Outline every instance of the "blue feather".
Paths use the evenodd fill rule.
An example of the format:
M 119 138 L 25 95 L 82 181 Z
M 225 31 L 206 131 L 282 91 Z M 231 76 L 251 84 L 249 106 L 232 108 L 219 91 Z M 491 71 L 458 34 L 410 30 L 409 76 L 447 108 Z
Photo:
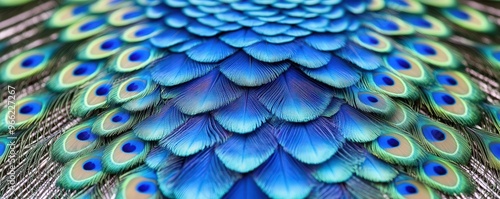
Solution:
M 318 50 L 325 51 L 331 51 L 339 49 L 343 47 L 346 43 L 346 36 L 343 34 L 312 34 L 312 35 L 305 37 L 304 41 L 310 46 Z
M 291 26 L 290 25 L 274 23 L 267 23 L 260 26 L 258 26 L 252 27 L 252 30 L 255 31 L 255 32 L 263 35 L 272 36 L 281 34 L 288 30 Z
M 237 173 L 229 170 L 222 164 L 215 154 L 213 150 L 210 149 L 199 153 L 187 159 L 177 177 L 174 189 L 175 198 L 221 198 L 241 176 Z
M 381 56 L 363 48 L 353 43 L 350 43 L 336 52 L 338 56 L 355 64 L 361 68 L 367 70 L 373 70 L 378 68 L 383 65 L 382 64 L 383 62 Z
M 265 85 L 259 88 L 259 101 L 263 103 L 274 115 L 284 120 L 294 122 L 303 122 L 315 119 L 325 111 L 332 97 L 332 94 L 326 86 L 312 81 L 300 71 L 293 68 L 291 68 L 273 82 Z
M 301 67 L 304 72 L 305 73 L 312 78 L 334 87 L 339 88 L 345 88 L 353 85 L 358 82 L 361 78 L 361 72 L 358 70 L 348 62 L 338 57 L 332 55 L 330 62 L 325 66 L 319 68 L 313 69 Z
M 173 100 L 176 107 L 184 113 L 192 115 L 216 109 L 225 105 L 226 105 L 235 100 L 243 93 L 241 88 L 235 85 L 231 82 L 216 69 L 214 69 L 206 75 L 175 88 L 172 92 L 179 95 Z
M 269 196 L 272 198 L 304 198 L 308 196 L 313 186 L 313 180 L 308 169 L 301 163 L 296 160 L 279 147 L 277 151 L 262 165 L 253 173 L 255 181 L 260 188 Z
M 263 105 L 259 103 L 254 92 L 250 91 L 246 91 L 243 95 L 233 102 L 228 105 L 217 110 L 213 112 L 214 118 L 226 129 L 233 132 L 240 133 L 247 133 L 252 131 L 261 126 L 271 115 Z
M 172 54 L 168 55 L 164 58 L 151 64 L 153 68 L 151 73 L 154 81 L 158 83 L 165 86 L 174 86 L 182 83 L 187 82 L 193 79 L 204 75 L 213 69 L 215 66 L 214 64 L 202 63 L 194 61 L 182 53 L 183 54 Z
M 160 168 L 165 166 L 165 162 L 170 158 L 172 154 L 167 150 L 159 146 L 156 146 L 149 152 L 145 160 L 145 164 L 149 167 L 156 170 L 159 170 Z
M 326 28 L 327 31 L 330 32 L 335 33 L 339 33 L 345 31 L 348 27 L 350 23 L 351 17 L 347 16 L 343 16 L 343 17 L 336 19 L 331 20 L 329 24 Z
M 193 22 L 188 25 L 187 30 L 191 33 L 199 36 L 206 37 L 212 37 L 218 34 L 219 32 L 219 31 L 211 27 L 200 24 L 202 23 Z
M 278 35 L 276 36 L 264 36 L 263 39 L 268 42 L 271 43 L 275 43 L 277 44 L 291 42 L 295 39 L 295 37 L 286 35 Z
M 251 171 L 258 167 L 272 155 L 277 147 L 277 143 L 274 137 L 274 133 L 275 129 L 271 125 L 265 124 L 262 127 L 251 133 L 244 135 L 234 134 L 225 142 L 217 147 L 215 151 L 220 160 L 223 162 L 226 167 L 232 170 L 243 173 Z
M 220 71 L 227 77 L 232 81 L 239 85 L 244 86 L 249 86 L 253 87 L 262 85 L 270 82 L 274 80 L 290 66 L 290 63 L 287 62 L 273 63 L 262 62 L 253 58 L 249 56 L 243 51 L 239 51 L 239 52 L 229 57 L 220 64 Z
M 379 129 L 379 125 L 377 121 L 375 121 L 357 110 L 348 105 L 342 105 L 338 113 L 332 118 L 334 123 L 338 125 L 345 139 L 355 142 L 366 142 L 371 141 L 377 138 L 381 133 Z
M 241 29 L 236 31 L 224 34 L 220 37 L 221 40 L 230 45 L 234 47 L 239 48 L 246 47 L 256 43 L 262 41 L 262 38 L 257 34 L 250 29 Z
M 318 68 L 327 64 L 330 60 L 332 56 L 331 54 L 332 53 L 319 51 L 307 45 L 302 45 L 298 44 L 299 46 L 295 52 L 290 59 L 292 61 L 302 66 L 309 68 Z
M 268 198 L 257 185 L 253 179 L 248 175 L 247 175 L 235 183 L 231 189 L 223 198 L 224 199 L 266 199 Z
M 150 141 L 159 140 L 163 138 L 169 134 L 175 129 L 184 123 L 188 118 L 187 116 L 182 113 L 170 103 L 164 106 L 159 113 L 150 116 L 136 125 L 133 130 L 133 131 L 139 138 Z
M 166 29 L 161 33 L 151 38 L 150 41 L 154 46 L 161 48 L 169 47 L 179 43 L 187 41 L 193 37 L 186 31 L 182 29 Z
M 285 151 L 286 151 L 298 160 L 308 164 L 316 164 L 324 162 L 337 152 L 339 148 L 343 143 L 344 139 L 338 130 L 334 126 L 334 125 L 325 118 L 320 118 L 307 123 L 284 123 L 277 132 L 276 136 L 278 141 Z
M 190 20 L 190 19 L 180 12 L 172 12 L 174 13 L 170 13 L 168 16 L 164 17 L 165 21 L 165 24 L 173 28 L 180 28 L 184 27 L 189 24 Z
M 177 53 L 179 53 L 187 51 L 192 48 L 196 46 L 201 44 L 202 42 L 202 40 L 200 39 L 190 39 L 190 40 L 174 45 L 168 48 L 171 51 Z
M 311 31 L 307 30 L 297 27 L 293 27 L 291 28 L 284 33 L 285 34 L 290 36 L 299 37 L 306 36 L 311 34 Z
M 355 171 L 356 175 L 367 180 L 374 182 L 388 182 L 392 180 L 396 177 L 398 173 L 396 169 L 395 169 L 390 165 L 387 164 L 381 160 L 367 153 L 366 156 L 365 160 Z
M 230 46 L 223 42 L 218 39 L 209 39 L 203 43 L 190 49 L 186 53 L 190 58 L 196 61 L 203 62 L 217 62 L 231 55 L 237 51 L 237 49 Z
M 261 42 L 242 48 L 246 53 L 258 60 L 266 62 L 277 62 L 282 61 L 288 59 L 293 55 L 294 55 L 297 47 L 297 45 L 293 42 L 281 44 L 274 44 L 266 42 Z
M 172 151 L 175 154 L 179 156 L 187 156 L 192 155 L 204 149 L 212 146 L 218 143 L 224 142 L 230 135 L 230 133 L 226 132 L 209 114 L 205 114 L 192 117 L 185 123 L 176 129 L 170 134 L 166 137 L 160 140 L 160 145 L 165 147 Z
M 307 20 L 306 20 L 298 24 L 298 26 L 305 29 L 310 30 L 314 32 L 325 32 L 325 29 L 328 25 L 330 21 L 330 20 L 327 19 L 322 17 L 318 17 Z

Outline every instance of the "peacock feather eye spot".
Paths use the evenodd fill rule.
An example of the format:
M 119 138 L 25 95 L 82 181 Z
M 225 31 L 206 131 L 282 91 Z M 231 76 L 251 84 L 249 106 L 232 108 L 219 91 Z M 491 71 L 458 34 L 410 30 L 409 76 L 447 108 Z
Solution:
M 436 174 L 440 175 L 440 176 L 448 174 L 447 173 L 447 169 L 440 165 L 435 165 L 434 167 L 433 165 L 433 170 Z
M 117 115 L 113 116 L 111 120 L 114 122 L 119 122 L 123 120 L 123 117 L 120 115 Z
M 133 62 L 140 62 L 144 61 L 148 59 L 150 55 L 150 52 L 146 50 L 142 49 L 140 49 L 135 51 L 129 55 L 128 59 Z
M 454 105 L 456 103 L 456 99 L 451 95 L 447 93 L 441 92 L 436 92 L 432 94 L 432 96 L 435 102 L 439 105 Z
M 130 143 L 126 143 L 122 146 L 121 150 L 126 153 L 130 153 L 134 152 L 137 148 L 134 144 Z
M 410 23 L 417 26 L 426 28 L 430 28 L 432 27 L 432 23 L 431 23 L 425 19 L 423 18 L 417 17 L 419 18 L 412 18 L 410 21 Z
M 433 129 L 432 131 L 431 129 L 431 134 L 434 139 L 440 141 L 442 141 L 446 139 L 446 135 L 441 131 L 437 129 Z
M 494 58 L 499 61 L 500 61 L 500 51 L 497 51 L 492 53 Z
M 122 19 L 125 20 L 134 18 L 138 17 L 142 15 L 142 11 L 138 10 L 140 11 L 135 11 L 127 13 L 122 16 Z
M 99 87 L 98 87 L 95 92 L 96 95 L 99 96 L 104 96 L 108 94 L 110 90 L 109 86 L 103 85 Z
M 23 114 L 27 114 L 31 112 L 33 109 L 33 107 L 29 105 L 26 105 L 22 107 L 19 112 Z
M 137 188 L 138 191 L 142 193 L 144 193 L 148 191 L 150 187 L 150 185 L 146 184 L 139 184 Z
M 437 53 L 437 51 L 432 47 L 425 44 L 415 44 L 414 46 L 417 52 L 423 55 L 436 55 Z
M 97 19 L 88 22 L 79 27 L 79 30 L 83 32 L 85 32 L 93 30 L 97 28 L 106 23 L 106 21 L 102 19 Z
M 399 193 L 403 195 L 407 195 L 414 194 L 418 193 L 418 188 L 414 185 L 410 183 L 406 182 L 404 183 L 398 184 L 396 188 Z
M 90 171 L 95 169 L 96 168 L 96 164 L 95 163 L 91 161 L 88 161 L 83 164 L 83 169 L 87 171 Z
M 449 95 L 443 95 L 442 98 L 443 101 L 447 104 L 451 105 L 456 103 L 455 99 Z
M 73 12 L 72 10 L 73 15 L 76 15 L 84 13 L 88 11 L 88 6 L 86 5 L 82 5 L 84 6 L 78 6 L 73 9 Z
M 4 143 L 0 143 L 0 155 L 4 153 L 6 149 L 6 145 Z
M 464 20 L 468 20 L 470 19 L 470 15 L 467 13 L 461 10 L 456 8 L 451 8 L 453 9 L 449 9 L 448 12 L 454 16 L 460 19 Z
M 144 182 L 140 182 L 140 183 L 136 185 L 136 190 L 141 193 L 152 193 L 156 192 L 156 187 L 154 183 L 153 182 L 145 181 Z
M 437 78 L 438 82 L 441 84 L 445 85 L 454 86 L 458 85 L 458 81 L 454 78 L 448 75 L 438 75 Z
M 79 132 L 76 137 L 77 137 L 78 140 L 84 141 L 88 140 L 91 136 L 89 131 L 88 130 L 84 130 L 84 131 Z
M 410 194 L 414 194 L 418 192 L 417 188 L 413 185 L 406 185 L 405 187 L 405 191 Z
M 42 108 L 42 105 L 39 103 L 33 102 L 29 102 L 31 103 L 27 103 L 21 106 L 20 110 L 19 108 L 19 113 L 22 114 L 32 114 L 32 115 L 36 114 L 40 112 Z
M 77 76 L 85 74 L 87 70 L 87 68 L 83 67 L 77 67 L 73 72 L 74 75 Z
M 382 79 L 383 81 L 386 85 L 390 85 L 391 86 L 395 84 L 394 80 L 389 77 L 385 76 L 387 77 L 383 77 Z
M 380 43 L 378 39 L 369 35 L 360 35 L 359 38 L 362 42 L 373 45 L 376 45 Z
M 23 60 L 21 64 L 21 67 L 26 68 L 31 68 L 36 66 L 40 64 L 44 60 L 44 56 L 42 55 L 31 55 Z
M 111 39 L 110 39 L 102 43 L 100 46 L 101 49 L 104 50 L 108 51 L 116 49 L 121 46 L 121 41 L 119 39 L 115 38 Z
M 144 82 L 140 81 L 133 81 L 131 82 L 127 85 L 126 90 L 129 92 L 138 92 L 143 90 L 146 86 Z
M 368 101 L 369 101 L 373 103 L 375 103 L 379 101 L 376 97 L 370 96 L 367 97 Z
M 494 142 L 489 144 L 489 148 L 491 152 L 496 158 L 500 160 L 500 143 L 498 142 Z
M 387 141 L 387 144 L 392 147 L 396 147 L 400 145 L 400 143 L 397 139 L 393 138 L 389 138 Z
M 386 19 L 382 20 L 378 23 L 378 24 L 381 29 L 388 30 L 392 31 L 399 30 L 399 26 L 395 22 L 388 20 L 384 20 Z
M 407 60 L 399 58 L 395 61 L 399 64 L 398 65 L 405 69 L 407 69 L 411 68 L 411 65 Z
M 148 35 L 152 33 L 156 30 L 154 27 L 145 27 L 147 28 L 143 28 L 139 30 L 136 33 L 135 31 L 135 36 L 140 37 Z

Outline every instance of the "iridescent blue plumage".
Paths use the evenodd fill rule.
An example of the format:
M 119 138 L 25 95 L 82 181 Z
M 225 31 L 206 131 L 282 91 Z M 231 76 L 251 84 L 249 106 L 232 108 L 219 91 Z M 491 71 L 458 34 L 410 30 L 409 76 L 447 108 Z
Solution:
M 2 6 L 16 6 L 15 0 L 0 0 L 0 72 L 0 84 L 8 86 L 7 92 L 3 93 L 0 129 L 0 179 L 15 178 L 14 184 L 0 184 L 1 197 L 84 198 L 416 198 L 464 197 L 493 198 L 498 190 L 496 179 L 500 168 L 500 116 L 498 84 L 500 60 L 497 52 L 500 39 L 494 36 L 500 15 L 492 11 L 490 3 L 459 0 L 256 0 L 243 1 L 165 0 L 78 0 L 35 2 L 6 9 Z

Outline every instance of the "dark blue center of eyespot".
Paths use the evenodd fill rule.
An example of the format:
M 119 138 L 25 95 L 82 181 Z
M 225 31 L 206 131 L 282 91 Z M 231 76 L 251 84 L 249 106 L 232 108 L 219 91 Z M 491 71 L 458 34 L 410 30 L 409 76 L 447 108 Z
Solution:
M 500 51 L 494 51 L 496 52 L 492 52 L 493 57 L 498 61 L 500 61 Z
M 359 37 L 360 40 L 364 43 L 372 45 L 376 45 L 379 44 L 379 40 L 376 38 L 366 34 L 361 34 Z
M 41 103 L 34 102 L 30 102 L 21 106 L 20 110 L 19 108 L 19 113 L 24 114 L 29 114 L 33 115 L 38 113 L 42 110 L 42 106 Z
M 375 103 L 378 102 L 378 98 L 372 96 L 368 96 L 370 97 L 367 97 L 368 101 L 373 102 L 371 103 Z
M 413 45 L 416 51 L 420 54 L 427 56 L 437 55 L 437 52 L 433 47 L 426 44 L 418 43 Z
M 399 140 L 394 137 L 387 135 L 383 135 L 378 138 L 377 137 L 377 142 L 381 148 L 385 148 L 383 149 L 390 148 L 394 148 L 399 146 L 400 144 Z
M 107 51 L 114 50 L 121 46 L 121 40 L 117 38 L 112 38 L 107 40 L 100 45 L 100 48 Z
M 87 22 L 81 26 L 79 28 L 80 31 L 85 32 L 93 30 L 105 24 L 106 22 L 107 21 L 102 18 L 98 18 Z
M 388 62 L 390 66 L 397 70 L 406 70 L 411 68 L 411 65 L 406 59 L 395 56 L 392 56 L 388 57 Z
M 382 74 L 377 74 L 379 75 L 375 75 L 374 78 L 375 83 L 380 86 L 393 86 L 395 84 L 394 80 L 390 77 L 386 75 Z
M 84 162 L 83 169 L 89 171 L 87 170 L 92 170 L 96 168 L 96 167 L 95 163 L 91 162 L 86 162 L 85 164 Z
M 409 5 L 406 1 L 402 0 L 393 0 L 392 3 L 395 3 L 401 6 L 409 6 Z
M 381 29 L 391 31 L 399 30 L 399 25 L 394 22 L 390 20 L 382 19 L 377 21 L 379 22 L 375 24 Z
M 148 26 L 148 27 L 143 28 L 139 30 L 136 33 L 135 31 L 135 36 L 140 37 L 148 35 L 152 33 L 156 30 L 156 28 L 152 26 Z
M 407 195 L 414 194 L 418 193 L 418 190 L 416 186 L 410 183 L 402 183 L 398 185 L 397 184 L 396 190 L 402 195 Z
M 470 15 L 467 13 L 457 8 L 451 8 L 447 10 L 449 13 L 457 18 L 458 18 L 462 20 L 468 20 L 470 19 Z
M 146 87 L 146 83 L 142 81 L 138 80 L 134 80 L 136 81 L 132 81 L 127 85 L 126 90 L 129 92 L 139 92 L 145 89 Z
M 458 85 L 458 84 L 457 80 L 452 77 L 448 75 L 438 75 L 437 78 L 438 82 L 443 85 L 455 86 Z
M 446 168 L 442 165 L 436 162 L 430 162 L 424 165 L 424 171 L 427 175 L 432 176 L 442 176 L 447 174 L 448 172 Z
M 97 63 L 89 62 L 85 62 L 83 63 L 82 63 L 73 70 L 73 75 L 78 76 L 86 75 L 90 75 L 97 71 L 98 67 Z
M 408 20 L 411 24 L 416 26 L 426 28 L 430 28 L 432 27 L 432 23 L 431 23 L 424 18 L 423 18 L 420 16 L 411 16 L 413 17 L 409 17 Z
M 97 171 L 102 169 L 100 168 L 102 168 L 100 159 L 94 158 L 88 160 L 83 163 L 82 168 L 87 171 L 95 170 Z
M 149 58 L 150 54 L 151 53 L 147 50 L 143 49 L 140 49 L 136 50 L 129 55 L 128 59 L 133 62 L 141 62 L 145 61 Z
M 126 20 L 138 17 L 142 15 L 144 13 L 140 10 L 135 11 L 129 12 L 123 15 L 122 18 L 124 20 Z
M 90 131 L 88 130 L 90 129 L 86 129 L 84 130 L 79 132 L 76 137 L 77 137 L 78 140 L 85 141 L 89 139 L 90 139 L 91 135 Z
M 136 189 L 138 192 L 143 193 L 155 193 L 157 190 L 156 185 L 152 182 L 146 181 L 144 181 L 137 184 Z
M 96 95 L 99 96 L 104 96 L 108 94 L 110 90 L 110 86 L 106 84 L 107 85 L 102 85 L 97 88 L 95 92 Z
M 130 153 L 135 151 L 136 150 L 136 146 L 130 143 L 127 143 L 122 146 L 122 151 L 127 152 L 125 153 Z
M 489 144 L 489 148 L 490 152 L 494 155 L 496 159 L 500 160 L 500 142 L 493 142 Z
M 0 143 L 0 156 L 2 156 L 6 150 L 6 144 L 5 144 L 1 142 Z
M 131 116 L 127 113 L 123 112 L 120 112 L 116 113 L 116 114 L 112 116 L 111 121 L 115 123 L 122 122 L 120 123 L 124 123 L 128 121 L 130 117 Z
M 41 63 L 42 63 L 45 57 L 42 55 L 38 54 L 34 54 L 34 55 L 29 56 L 24 59 L 21 64 L 21 67 L 26 68 L 32 68 L 39 65 Z
M 449 94 L 441 92 L 435 92 L 431 94 L 435 102 L 439 105 L 452 105 L 456 103 L 456 101 L 454 97 Z
M 424 136 L 428 141 L 433 142 L 438 142 L 442 141 L 446 139 L 446 135 L 442 130 L 435 126 L 423 126 L 422 129 Z
M 84 6 L 78 6 L 73 9 L 73 12 L 72 10 L 73 15 L 76 15 L 84 13 L 88 11 L 88 6 L 86 5 L 82 5 Z

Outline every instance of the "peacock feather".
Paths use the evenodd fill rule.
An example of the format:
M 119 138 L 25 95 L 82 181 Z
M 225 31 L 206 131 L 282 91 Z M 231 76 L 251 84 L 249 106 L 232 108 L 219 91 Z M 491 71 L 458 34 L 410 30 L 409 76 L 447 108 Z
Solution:
M 500 3 L 493 1 L 453 0 L 87 0 L 0 0 L 0 80 L 1 92 L 0 129 L 0 198 L 207 198 L 405 198 L 409 199 L 466 198 L 500 198 Z

